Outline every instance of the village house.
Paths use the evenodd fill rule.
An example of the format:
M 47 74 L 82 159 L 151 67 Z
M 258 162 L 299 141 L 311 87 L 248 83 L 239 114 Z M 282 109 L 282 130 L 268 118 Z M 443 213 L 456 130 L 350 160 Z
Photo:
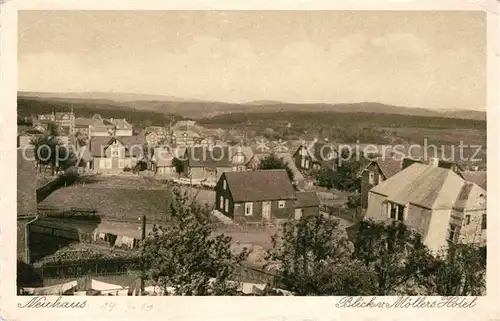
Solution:
M 249 153 L 248 149 L 242 150 L 244 149 L 239 147 L 217 146 L 205 147 L 201 146 L 195 147 L 188 147 L 183 158 L 185 164 L 184 169 L 184 173 L 186 176 L 196 180 L 205 180 L 214 182 L 219 179 L 223 172 L 238 171 L 245 171 L 247 160 L 253 155 L 245 155 L 245 152 Z
M 173 125 L 171 129 L 175 131 L 181 131 L 188 130 L 191 128 L 196 126 L 196 121 L 188 120 L 180 120 Z
M 90 137 L 91 133 L 91 127 L 94 121 L 93 119 L 87 118 L 80 118 L 80 117 L 75 119 L 75 132 L 78 133 L 78 132 L 87 136 Z
M 173 161 L 176 158 L 180 160 L 184 157 L 187 148 L 172 148 L 168 146 L 162 146 L 154 149 L 154 153 L 152 157 L 152 161 L 153 165 L 152 169 L 157 175 L 164 176 L 172 176 L 176 174 L 176 170 Z
M 38 120 L 42 121 L 43 120 L 48 120 L 53 122 L 57 124 L 58 126 L 63 127 L 68 129 L 70 133 L 73 133 L 75 128 L 75 115 L 72 110 L 71 112 L 53 112 L 50 114 L 46 114 L 40 115 L 38 116 Z
M 198 140 L 202 141 L 200 136 L 197 132 L 190 130 L 175 130 L 172 134 L 172 143 L 177 146 L 180 147 L 186 147 L 195 146 Z
M 294 220 L 298 220 L 302 217 L 314 216 L 319 214 L 320 200 L 316 192 L 297 192 L 296 195 L 297 200 L 295 201 Z
M 124 171 L 125 168 L 133 168 L 136 164 L 143 156 L 142 143 L 136 136 L 126 136 L 124 137 L 92 137 L 90 141 L 90 149 L 93 159 L 93 169 L 95 173 L 117 174 Z
M 293 218 L 296 198 L 294 189 L 285 170 L 259 170 L 255 171 L 233 172 L 226 172 L 222 174 L 216 185 L 215 190 L 216 197 L 215 204 L 216 210 L 236 221 L 242 223 L 274 223 L 279 224 L 280 221 Z
M 424 244 L 435 254 L 447 247 L 449 242 L 470 243 L 486 243 L 486 191 L 474 183 L 468 182 L 452 170 L 438 167 L 436 162 L 429 165 L 418 163 L 413 164 L 374 187 L 370 190 L 368 198 L 368 206 L 365 218 L 377 221 L 399 220 L 422 235 Z
M 329 164 L 335 170 L 335 160 L 337 157 L 337 153 L 334 146 L 331 144 L 329 144 L 327 138 L 322 142 L 315 140 L 309 144 L 302 142 L 296 151 L 293 155 L 294 160 L 297 168 L 304 170 L 309 170 L 313 169 L 317 170 L 321 168 L 325 164 Z
M 165 143 L 170 143 L 170 136 L 167 128 L 160 126 L 148 126 L 144 131 L 144 136 L 148 146 L 153 147 L 158 147 L 160 144 Z
M 107 126 L 112 125 L 109 127 L 107 127 L 112 129 L 112 135 L 118 137 L 133 136 L 133 127 L 125 118 L 119 119 L 110 118 L 107 122 Z

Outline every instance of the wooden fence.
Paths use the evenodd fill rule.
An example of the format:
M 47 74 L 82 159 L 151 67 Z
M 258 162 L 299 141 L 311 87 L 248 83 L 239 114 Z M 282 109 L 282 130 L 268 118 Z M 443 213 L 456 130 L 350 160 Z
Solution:
M 355 223 L 359 222 L 359 221 L 363 220 L 364 214 L 360 209 L 353 209 L 345 207 L 331 206 L 325 205 L 321 205 L 320 210 L 324 212 L 329 214 L 330 218 L 332 216 L 336 217 L 341 218 L 350 222 Z
M 140 258 L 135 258 L 125 259 L 120 258 L 116 259 L 99 259 L 74 261 L 63 264 L 57 263 L 46 263 L 33 269 L 42 280 L 59 279 L 78 278 L 86 276 L 101 276 L 120 275 L 140 272 Z M 275 284 L 275 275 L 266 271 L 248 266 L 241 266 L 236 272 L 236 279 L 246 282 L 264 283 Z

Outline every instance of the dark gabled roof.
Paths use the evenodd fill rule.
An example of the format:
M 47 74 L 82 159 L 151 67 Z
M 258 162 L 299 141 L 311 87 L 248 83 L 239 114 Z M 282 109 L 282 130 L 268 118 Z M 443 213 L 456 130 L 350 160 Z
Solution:
M 452 169 L 456 166 L 459 171 L 463 171 L 464 170 L 462 166 L 459 164 L 455 162 L 442 160 L 439 160 L 439 162 L 438 166 L 442 168 Z
M 190 167 L 231 167 L 232 165 L 231 159 L 234 154 L 230 148 L 226 146 L 213 146 L 213 148 L 209 148 L 205 146 L 198 146 L 194 147 L 190 147 L 186 149 L 186 153 L 188 163 Z
M 471 182 L 476 184 L 482 188 L 486 190 L 487 190 L 487 172 L 485 171 L 463 171 L 458 174 L 466 181 Z
M 320 201 L 318 197 L 316 192 L 299 192 L 295 194 L 297 199 L 295 203 L 295 207 L 297 208 L 316 207 L 320 205 Z
M 386 179 L 388 179 L 402 170 L 402 160 L 401 160 L 389 158 L 385 159 L 380 159 L 376 161 L 376 162 Z
M 259 170 L 255 171 L 235 172 L 225 172 L 221 177 L 219 183 L 224 179 L 226 179 L 228 187 L 231 193 L 234 202 L 247 202 L 260 201 L 283 200 L 295 200 L 296 198 L 294 189 L 286 171 L 284 170 Z

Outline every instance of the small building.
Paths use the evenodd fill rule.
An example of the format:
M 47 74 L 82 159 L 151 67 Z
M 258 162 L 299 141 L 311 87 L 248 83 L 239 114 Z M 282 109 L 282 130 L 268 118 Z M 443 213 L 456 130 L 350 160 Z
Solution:
M 197 142 L 201 139 L 200 135 L 196 132 L 191 130 L 175 130 L 172 134 L 172 143 L 178 147 L 184 147 L 195 146 Z
M 471 243 L 486 244 L 486 191 L 474 183 L 466 181 L 452 170 L 439 167 L 435 161 L 430 165 L 417 163 L 413 164 L 371 189 L 368 198 L 368 206 L 365 218 L 377 221 L 386 221 L 397 220 L 402 222 L 410 228 L 419 232 L 423 237 L 423 243 L 435 254 L 447 248 L 449 242 L 456 243 Z
M 152 157 L 153 169 L 157 175 L 164 176 L 171 176 L 177 173 L 173 161 L 176 157 L 180 161 L 185 154 L 186 148 L 173 148 L 166 146 L 154 148 L 154 153 Z
M 335 159 L 337 159 L 337 152 L 333 144 L 329 144 L 327 138 L 322 142 L 315 140 L 309 144 L 304 143 L 306 142 L 301 143 L 297 150 L 293 155 L 294 160 L 297 168 L 304 170 L 309 170 L 313 169 L 317 170 L 326 164 L 335 169 Z
M 297 200 L 295 202 L 294 220 L 298 220 L 304 216 L 314 216 L 319 214 L 320 200 L 316 192 L 297 192 L 296 195 Z
M 177 130 L 183 131 L 184 130 L 188 130 L 191 128 L 196 126 L 196 121 L 190 120 L 181 120 L 177 122 L 172 126 L 172 130 L 178 131 Z
M 278 223 L 282 220 L 288 220 L 293 218 L 296 198 L 295 191 L 289 178 L 285 170 L 258 170 L 256 171 L 232 172 L 226 172 L 222 174 L 215 187 L 216 196 L 215 205 L 215 209 L 227 216 L 238 222 L 245 223 Z
M 361 206 L 366 209 L 368 205 L 368 196 L 370 189 L 379 184 L 383 182 L 391 177 L 401 171 L 402 167 L 402 161 L 395 159 L 379 159 L 370 162 L 362 169 L 360 174 L 361 182 L 361 192 L 360 190 L 361 198 Z
M 184 170 L 185 177 L 186 176 L 196 180 L 206 180 L 215 182 L 219 179 L 223 172 L 232 172 L 233 166 L 231 159 L 232 156 L 230 147 L 215 146 L 212 148 L 201 147 L 188 147 L 183 158 L 185 163 Z
M 142 143 L 135 138 L 138 136 L 128 136 L 124 137 L 92 137 L 90 141 L 90 149 L 93 159 L 93 171 L 97 173 L 117 174 L 124 171 L 125 168 L 132 168 L 136 165 L 137 161 L 141 159 L 143 155 Z
M 167 128 L 160 126 L 148 126 L 144 131 L 144 136 L 148 146 L 153 147 L 158 147 L 160 144 L 165 143 L 170 143 L 170 136 Z
M 125 119 L 127 118 L 117 119 L 111 118 L 107 121 L 114 127 L 112 128 L 113 132 L 112 135 L 117 136 L 124 137 L 129 136 L 133 136 L 133 126 Z

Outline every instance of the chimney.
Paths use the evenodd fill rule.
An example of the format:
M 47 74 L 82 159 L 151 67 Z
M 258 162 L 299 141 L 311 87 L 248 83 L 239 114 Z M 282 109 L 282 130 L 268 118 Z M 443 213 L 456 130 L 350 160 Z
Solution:
M 429 165 L 433 167 L 438 167 L 439 165 L 439 158 L 433 157 L 429 157 L 428 160 L 428 165 Z

